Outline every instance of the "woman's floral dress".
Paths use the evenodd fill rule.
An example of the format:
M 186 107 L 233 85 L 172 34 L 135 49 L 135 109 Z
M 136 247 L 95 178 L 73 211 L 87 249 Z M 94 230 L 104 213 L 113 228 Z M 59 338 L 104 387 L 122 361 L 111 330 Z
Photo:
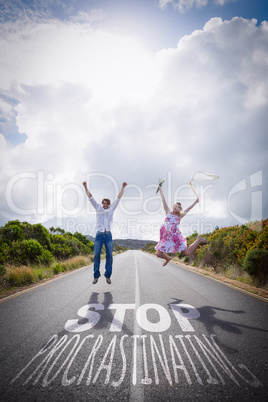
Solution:
M 172 253 L 181 252 L 187 248 L 187 240 L 183 236 L 178 228 L 180 221 L 180 217 L 169 212 L 166 216 L 164 224 L 160 227 L 160 240 L 154 249 L 161 251 L 165 253 Z

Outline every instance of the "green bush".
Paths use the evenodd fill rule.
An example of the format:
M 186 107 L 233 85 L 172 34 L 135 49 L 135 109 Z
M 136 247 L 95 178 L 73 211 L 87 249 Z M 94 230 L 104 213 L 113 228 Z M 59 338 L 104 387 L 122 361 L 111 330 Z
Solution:
M 66 240 L 67 244 L 71 249 L 72 256 L 77 256 L 82 254 L 84 255 L 92 253 L 94 248 L 94 243 L 87 239 L 86 236 L 82 235 L 82 234 L 77 232 L 73 235 L 69 232 L 68 231 L 65 235 Z
M 216 272 L 221 268 L 218 267 L 225 267 L 227 268 L 230 261 L 230 247 L 224 244 L 224 239 L 222 235 L 217 238 L 211 240 L 208 246 L 204 246 L 197 250 L 197 262 L 204 266 L 209 266 L 213 267 Z
M 142 250 L 149 253 L 156 254 L 157 250 L 156 252 L 155 247 L 157 243 L 155 243 L 149 242 L 149 244 L 148 242 Z
M 83 235 L 77 232 L 74 234 L 67 232 L 60 228 L 50 228 L 50 232 L 43 226 L 39 223 L 33 225 L 27 222 L 20 222 L 18 219 L 7 223 L 4 227 L 0 227 L 0 264 L 39 264 L 50 265 L 56 257 L 61 260 L 67 259 L 74 256 L 90 254 L 93 252 L 94 244 Z
M 52 239 L 52 243 L 54 244 L 58 244 L 65 245 L 66 243 L 66 238 L 62 235 L 58 234 L 54 234 L 56 235 L 53 235 Z
M 0 278 L 4 276 L 6 272 L 6 269 L 4 265 L 0 264 Z
M 66 240 L 66 244 L 71 250 L 71 256 L 76 256 L 80 254 L 82 249 L 85 247 L 83 243 L 80 242 L 77 238 L 73 237 L 68 237 Z
M 10 250 L 10 254 L 15 263 L 24 264 L 38 263 L 39 259 L 42 255 L 44 251 L 43 247 L 42 247 L 38 241 L 34 240 L 22 240 L 24 241 L 17 242 L 13 242 Z
M 53 268 L 53 272 L 54 274 L 58 274 L 63 271 L 63 268 L 61 263 L 57 263 Z
M 0 240 L 0 264 L 3 264 L 9 261 L 10 257 L 10 248 L 8 244 L 2 240 L 1 242 Z
M 79 240 L 79 241 L 85 245 L 87 245 L 94 244 L 89 240 L 87 238 L 87 237 L 78 232 L 75 232 L 73 236 Z
M 268 252 L 267 250 L 259 249 L 255 249 L 247 252 L 245 259 L 244 259 L 242 267 L 247 273 L 255 278 L 258 284 L 258 285 L 263 286 L 267 283 L 268 277 Z
M 48 266 L 53 262 L 55 258 L 54 257 L 49 250 L 43 250 L 43 252 L 38 258 L 39 262 L 44 265 L 47 266 Z
M 61 260 L 66 259 L 71 257 L 72 252 L 71 248 L 66 245 L 57 244 L 53 244 L 52 247 L 52 251 L 54 256 L 59 259 Z
M 43 226 L 40 224 L 33 224 L 31 228 L 31 234 L 29 238 L 37 240 L 43 247 L 49 250 L 51 249 L 51 244 L 49 231 Z

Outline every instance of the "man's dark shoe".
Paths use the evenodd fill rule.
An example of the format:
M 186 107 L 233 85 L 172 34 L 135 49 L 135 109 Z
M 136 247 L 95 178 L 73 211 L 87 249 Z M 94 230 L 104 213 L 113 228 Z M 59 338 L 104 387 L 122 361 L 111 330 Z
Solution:
M 96 284 L 98 282 L 98 278 L 94 278 L 93 282 L 91 283 Z
M 106 282 L 109 284 L 111 284 L 111 279 L 106 277 Z

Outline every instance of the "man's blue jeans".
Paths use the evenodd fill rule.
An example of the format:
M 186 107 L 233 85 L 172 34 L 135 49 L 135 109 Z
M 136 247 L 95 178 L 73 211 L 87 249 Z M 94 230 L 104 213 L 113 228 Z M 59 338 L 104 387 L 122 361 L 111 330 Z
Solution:
M 106 255 L 105 273 L 105 277 L 110 278 L 112 271 L 113 255 L 112 257 L 113 247 L 113 243 L 112 236 L 111 232 L 97 232 L 95 237 L 94 246 L 94 278 L 99 278 L 100 276 L 100 269 L 101 251 L 103 244 L 105 245 Z

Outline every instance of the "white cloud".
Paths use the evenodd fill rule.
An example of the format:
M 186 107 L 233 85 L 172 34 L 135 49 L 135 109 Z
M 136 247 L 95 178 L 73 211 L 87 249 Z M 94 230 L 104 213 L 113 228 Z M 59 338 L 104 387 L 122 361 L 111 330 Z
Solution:
M 87 23 L 91 24 L 104 18 L 105 18 L 105 14 L 102 9 L 92 9 L 88 12 L 83 11 L 79 11 L 77 15 L 73 16 L 71 16 L 70 20 L 74 22 L 81 23 Z
M 170 3 L 172 4 L 175 9 L 177 9 L 181 12 L 183 12 L 192 8 L 195 7 L 198 9 L 206 6 L 209 4 L 209 0 L 159 0 L 159 4 L 160 8 L 164 9 Z M 211 3 L 213 3 L 217 5 L 223 6 L 228 3 L 238 1 L 236 0 L 211 0 Z
M 168 4 L 173 2 L 173 0 L 159 0 L 159 5 L 161 9 L 162 7 L 162 9 L 166 7 Z
M 166 4 L 172 3 L 173 7 L 181 12 L 185 11 L 185 10 L 193 8 L 195 5 L 198 9 L 199 8 L 206 6 L 208 4 L 209 0 L 159 0 L 159 2 L 160 8 L 164 8 L 168 5 Z M 215 0 L 218 2 L 226 2 L 226 0 L 218 0 L 220 1 Z
M 214 0 L 212 1 L 216 4 L 220 4 L 219 5 L 223 6 L 228 3 L 233 2 L 239 1 L 237 0 Z
M 1 27 L 1 40 L 0 89 L 6 97 L 0 106 L 7 119 L 16 114 L 16 130 L 27 135 L 25 143 L 12 145 L 1 136 L 1 193 L 3 215 L 2 221 L 14 218 L 17 214 L 4 201 L 8 182 L 25 171 L 26 178 L 14 182 L 14 203 L 21 208 L 36 209 L 37 213 L 26 215 L 29 220 L 47 222 L 57 217 L 64 223 L 64 212 L 68 219 L 75 219 L 79 222 L 94 222 L 94 214 L 87 217 L 84 206 L 86 202 L 81 184 L 90 172 L 96 176 L 90 179 L 93 193 L 99 200 L 106 195 L 112 199 L 125 179 L 131 185 L 124 194 L 135 198 L 124 202 L 129 212 L 119 209 L 114 219 L 126 223 L 118 229 L 119 237 L 130 235 L 150 237 L 148 226 L 142 226 L 141 222 L 159 225 L 163 219 L 160 209 L 159 199 L 154 199 L 157 180 L 160 175 L 166 180 L 165 189 L 170 205 L 175 197 L 184 196 L 182 185 L 187 185 L 194 170 L 212 171 L 220 176 L 220 180 L 205 192 L 203 203 L 189 219 L 192 228 L 197 224 L 201 228 L 233 224 L 234 220 L 227 207 L 228 192 L 236 183 L 261 169 L 265 175 L 266 163 L 267 58 L 267 22 L 256 27 L 256 21 L 236 18 L 226 22 L 214 17 L 202 29 L 182 38 L 175 49 L 164 49 L 153 55 L 133 39 L 120 36 L 76 22 L 62 22 L 51 20 L 45 23 L 5 24 Z M 241 216 L 250 216 L 250 207 L 241 206 Z M 38 197 L 38 179 L 43 190 L 43 202 Z M 184 202 L 185 207 L 192 201 L 189 191 Z M 232 200 L 243 202 L 243 191 Z M 16 106 L 6 103 L 5 99 L 15 99 Z M 135 218 L 140 229 L 139 234 L 133 226 Z

